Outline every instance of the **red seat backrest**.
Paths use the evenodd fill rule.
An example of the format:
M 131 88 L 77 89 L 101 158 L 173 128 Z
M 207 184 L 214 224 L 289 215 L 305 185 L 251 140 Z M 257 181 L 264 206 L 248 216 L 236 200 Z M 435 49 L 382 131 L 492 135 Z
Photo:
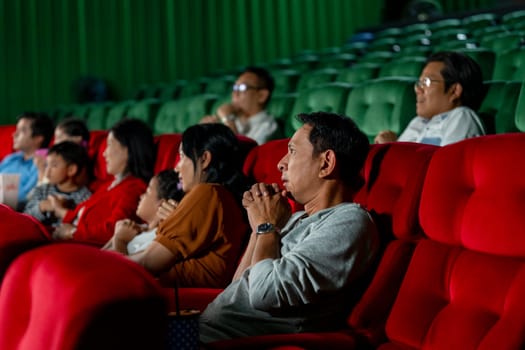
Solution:
M 283 185 L 281 178 L 281 173 L 277 167 L 278 162 L 287 154 L 289 138 L 284 139 L 272 140 L 264 144 L 254 147 L 248 154 L 244 162 L 243 170 L 246 176 L 247 176 L 256 182 L 270 183 L 277 183 L 281 189 Z M 292 200 L 290 200 L 293 212 L 300 210 L 302 210 L 302 206 L 298 203 Z
M 16 125 L 12 124 L 14 125 L 0 125 L 0 161 L 7 155 L 12 154 L 10 153 L 14 152 L 13 147 L 13 133 L 14 133 L 16 129 Z
M 178 133 L 172 133 L 168 134 L 155 135 L 154 139 L 157 150 L 154 172 L 156 174 L 163 170 L 167 169 L 174 168 L 178 159 L 179 147 L 181 140 L 182 135 Z
M 11 264 L 2 283 L 2 292 L 0 296 L 0 324 L 9 326 L 0 327 L 0 349 L 30 349 L 34 350 L 65 349 L 163 349 L 165 344 L 167 306 L 161 290 L 155 279 L 145 270 L 135 263 L 119 255 L 88 246 L 68 243 L 55 243 L 31 250 L 23 254 Z
M 423 188 L 419 212 L 421 225 L 428 239 L 422 240 L 417 246 L 387 323 L 387 335 L 391 342 L 380 349 L 523 349 L 525 345 L 525 238 L 525 221 L 522 216 L 525 211 L 525 163 L 522 158 L 525 153 L 525 134 L 501 134 L 470 139 L 438 149 L 431 160 Z
M 417 241 L 423 237 L 418 218 L 418 212 L 421 190 L 430 160 L 437 147 L 423 144 L 397 142 L 379 145 L 372 145 L 363 170 L 365 180 L 365 184 L 356 195 L 355 201 L 366 207 L 371 213 L 378 226 L 382 241 L 385 248 L 371 282 L 363 295 L 350 314 L 348 321 L 351 328 L 365 338 L 367 342 L 375 345 L 385 340 L 385 324 L 413 252 Z
M 5 271 L 13 259 L 25 251 L 47 242 L 51 239 L 43 225 L 31 216 L 19 213 L 15 211 L 5 204 L 0 204 L 0 285 Z
M 112 175 L 107 173 L 106 164 L 103 154 L 105 150 L 107 144 L 107 140 L 108 130 L 94 130 L 90 132 L 90 138 L 88 148 L 88 154 L 92 160 L 93 164 L 93 171 L 94 179 L 89 186 L 91 191 L 94 192 L 100 187 L 100 185 L 112 179 Z

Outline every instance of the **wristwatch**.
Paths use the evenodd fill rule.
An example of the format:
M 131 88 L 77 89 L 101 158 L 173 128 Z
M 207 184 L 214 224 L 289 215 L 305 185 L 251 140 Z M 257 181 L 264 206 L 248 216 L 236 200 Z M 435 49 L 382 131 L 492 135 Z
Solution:
M 268 222 L 264 223 L 263 223 L 257 226 L 256 234 L 259 235 L 270 233 L 274 232 L 279 233 L 279 229 L 273 224 Z

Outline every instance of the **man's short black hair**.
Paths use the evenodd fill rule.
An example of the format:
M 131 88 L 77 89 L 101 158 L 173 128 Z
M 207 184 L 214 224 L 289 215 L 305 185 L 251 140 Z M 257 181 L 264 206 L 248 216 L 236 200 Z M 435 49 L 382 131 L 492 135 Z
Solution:
M 307 114 L 299 114 L 297 119 L 312 127 L 309 138 L 314 150 L 314 155 L 325 151 L 329 149 L 333 150 L 335 153 L 341 177 L 344 182 L 355 190 L 362 186 L 363 182 L 360 173 L 367 156 L 369 149 L 369 142 L 367 137 L 359 128 L 351 118 L 338 114 L 326 112 L 314 112 Z
M 17 121 L 24 119 L 30 120 L 31 130 L 32 130 L 31 137 L 40 136 L 44 137 L 41 144 L 39 148 L 47 148 L 53 136 L 54 130 L 54 124 L 50 117 L 46 113 L 38 112 L 23 112 L 17 117 Z

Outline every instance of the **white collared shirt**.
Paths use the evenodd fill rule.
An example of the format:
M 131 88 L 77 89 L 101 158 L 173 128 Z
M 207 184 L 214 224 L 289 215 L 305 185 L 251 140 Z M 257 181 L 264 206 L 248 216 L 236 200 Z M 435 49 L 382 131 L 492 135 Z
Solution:
M 460 141 L 469 138 L 484 135 L 485 133 L 483 125 L 476 113 L 471 109 L 465 106 L 461 106 L 446 112 L 436 115 L 429 119 L 417 116 L 409 124 L 397 140 L 399 141 L 414 142 L 442 146 Z
M 239 133 L 240 134 L 255 140 L 258 144 L 262 144 L 266 142 L 271 139 L 278 129 L 278 125 L 276 121 L 273 116 L 270 115 L 264 110 L 253 115 L 243 121 L 236 119 L 235 122 L 236 127 Z

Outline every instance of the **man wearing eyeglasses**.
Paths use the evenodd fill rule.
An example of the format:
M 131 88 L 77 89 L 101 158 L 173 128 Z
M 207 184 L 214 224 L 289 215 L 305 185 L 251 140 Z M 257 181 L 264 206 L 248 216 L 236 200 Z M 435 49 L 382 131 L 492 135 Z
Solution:
M 392 131 L 388 130 L 380 132 L 375 139 L 375 143 L 382 143 L 396 141 L 404 141 L 438 145 L 442 146 L 468 138 L 485 135 L 484 126 L 475 112 L 480 105 L 483 98 L 483 81 L 481 69 L 477 63 L 468 56 L 457 52 L 438 52 L 429 57 L 419 79 L 415 84 L 417 117 L 413 119 L 399 137 Z
M 274 80 L 268 71 L 259 67 L 247 67 L 240 75 L 233 86 L 232 91 L 231 102 L 221 105 L 217 110 L 214 116 L 207 116 L 200 121 L 204 123 L 215 122 L 221 122 L 230 127 L 235 134 L 240 134 L 246 136 L 255 140 L 258 144 L 262 144 L 271 139 L 280 137 L 278 125 L 276 121 L 265 109 L 270 100 L 274 85 Z

